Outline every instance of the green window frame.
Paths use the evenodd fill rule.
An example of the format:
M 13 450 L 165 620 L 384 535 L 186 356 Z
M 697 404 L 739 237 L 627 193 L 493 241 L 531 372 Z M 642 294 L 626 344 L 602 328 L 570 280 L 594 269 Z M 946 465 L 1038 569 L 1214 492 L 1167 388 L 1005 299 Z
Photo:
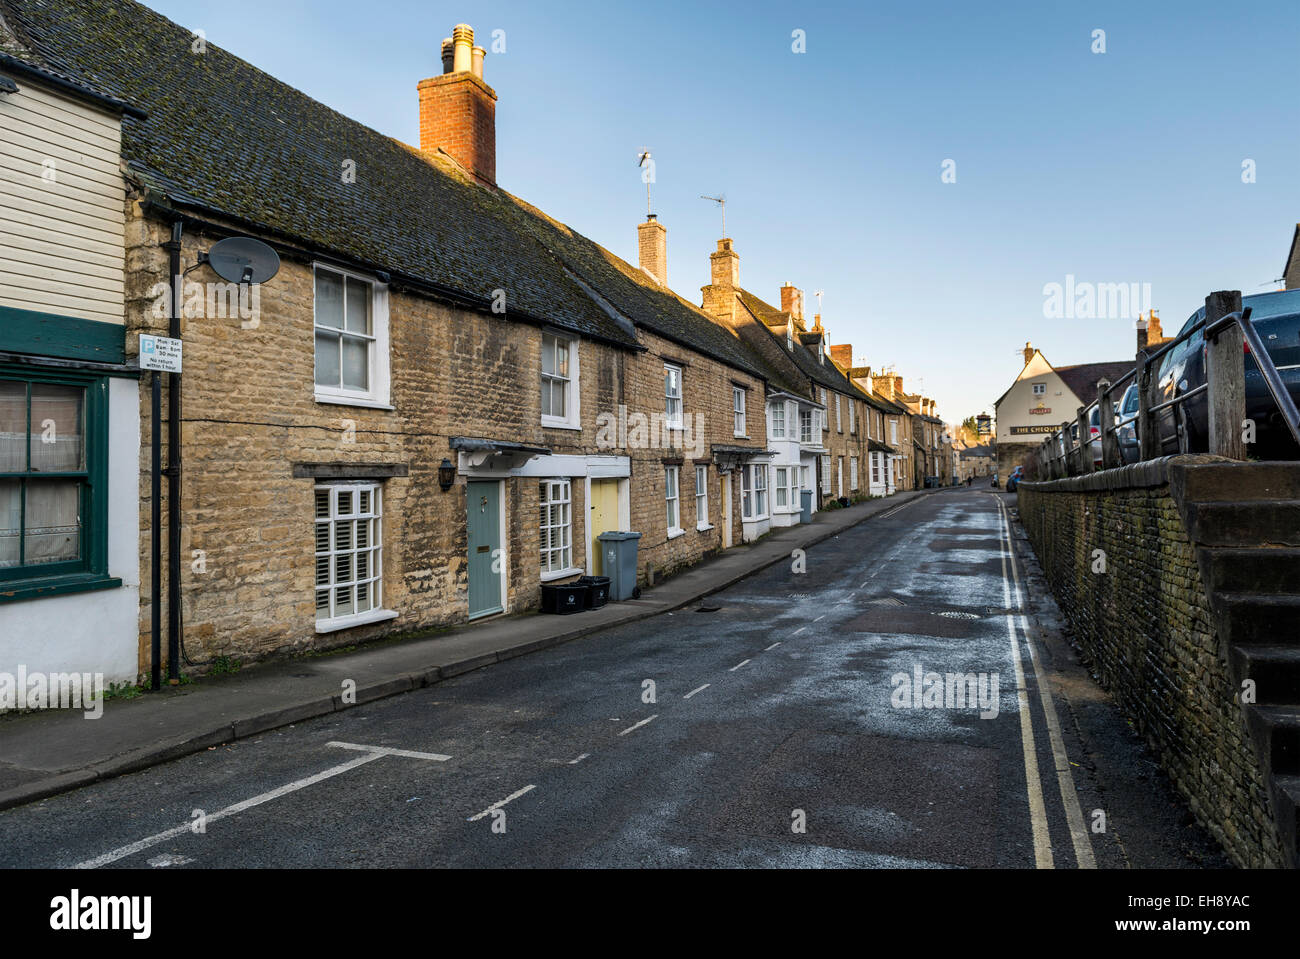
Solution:
M 9 455 L 0 459 L 0 509 L 10 511 L 0 515 L 0 535 L 16 527 L 17 551 L 11 545 L 0 551 L 0 556 L 8 557 L 8 565 L 0 566 L 0 603 L 62 593 L 118 587 L 122 581 L 107 576 L 108 481 L 108 377 L 97 373 L 71 370 L 46 370 L 0 363 L 0 385 L 11 399 L 18 383 L 22 394 L 18 410 L 22 432 L 5 431 Z M 34 551 L 28 513 L 33 499 L 32 491 L 41 485 L 77 482 L 78 556 L 58 561 L 32 561 Z M 46 431 L 33 408 L 33 397 L 53 393 L 45 387 L 63 387 L 81 391 L 81 455 L 78 469 L 41 470 L 37 455 Z M 12 518 L 15 486 L 17 490 L 17 522 Z M 51 435 L 56 443 L 60 431 L 56 420 Z M 15 443 L 21 443 L 21 457 L 14 458 Z M 16 409 L 11 405 L 10 420 Z

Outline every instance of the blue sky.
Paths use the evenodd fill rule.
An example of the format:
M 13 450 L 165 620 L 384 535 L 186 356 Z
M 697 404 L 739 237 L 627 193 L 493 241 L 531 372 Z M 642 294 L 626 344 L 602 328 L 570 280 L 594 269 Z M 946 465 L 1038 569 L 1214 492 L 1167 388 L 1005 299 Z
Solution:
M 632 262 L 646 202 L 635 153 L 649 146 L 657 162 L 654 207 L 669 231 L 669 283 L 697 305 L 720 228 L 718 209 L 698 196 L 723 193 L 745 287 L 775 303 L 783 281 L 825 292 L 824 321 L 833 343 L 852 343 L 856 357 L 877 368 L 894 365 L 910 390 L 922 385 L 949 422 L 988 409 L 1020 370 L 1019 351 L 1029 339 L 1056 365 L 1123 359 L 1134 351 L 1131 319 L 1045 319 L 1043 287 L 1052 282 L 1149 283 L 1166 331 L 1176 330 L 1212 289 L 1240 289 L 1247 294 L 1275 288 L 1300 211 L 1300 131 L 1295 108 L 1300 70 L 1300 3 L 1082 2 L 860 4 L 731 2 L 372 2 L 316 0 L 148 0 L 150 6 L 350 117 L 411 144 L 418 141 L 416 82 L 441 72 L 439 45 L 458 21 L 472 24 L 483 47 L 493 30 L 505 30 L 506 51 L 486 58 L 485 77 L 497 92 L 498 182 Z M 957 182 L 941 183 L 942 163 L 954 160 Z M 805 31 L 806 53 L 792 52 L 794 30 Z M 1242 163 L 1254 160 L 1256 182 L 1242 183 Z M 1105 30 L 1106 53 L 1092 53 L 1096 29 Z

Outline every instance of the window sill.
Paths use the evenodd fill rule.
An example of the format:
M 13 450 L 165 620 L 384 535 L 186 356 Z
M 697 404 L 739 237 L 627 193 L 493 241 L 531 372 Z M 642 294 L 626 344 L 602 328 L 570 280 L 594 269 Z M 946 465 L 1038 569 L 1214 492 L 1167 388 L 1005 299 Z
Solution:
M 392 411 L 396 408 L 385 402 L 362 396 L 350 397 L 352 396 L 315 393 L 315 402 L 322 404 L 350 406 L 388 411 Z
M 668 529 L 667 538 L 669 541 L 685 535 L 685 530 L 681 528 Z
M 391 610 L 381 609 L 359 614 L 327 620 L 317 620 L 314 632 L 318 634 L 328 634 L 365 625 L 396 619 L 400 613 Z
M 748 440 L 751 438 L 745 433 L 733 433 L 733 438 L 740 439 Z
M 551 572 L 545 572 L 541 574 L 540 581 L 544 583 L 584 574 L 585 570 L 576 567 L 564 570 Z
M 581 425 L 567 420 L 554 419 L 549 417 L 543 416 L 541 422 L 541 426 L 545 429 L 559 429 L 575 431 L 581 431 Z
M 88 573 L 75 573 L 66 575 L 0 582 L 0 604 L 80 593 L 120 588 L 123 584 L 120 578 Z
M 706 523 L 702 524 L 696 524 L 696 532 L 706 532 L 714 530 L 716 528 L 711 524 Z

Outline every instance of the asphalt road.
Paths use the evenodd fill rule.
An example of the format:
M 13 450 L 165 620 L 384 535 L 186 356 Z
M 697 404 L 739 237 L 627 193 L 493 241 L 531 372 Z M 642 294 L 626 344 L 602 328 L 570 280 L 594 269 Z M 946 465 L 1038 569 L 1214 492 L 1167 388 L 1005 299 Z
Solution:
M 477 671 L 453 680 L 0 813 L 0 866 L 133 868 L 294 867 L 933 867 L 1220 866 L 1225 862 L 1174 796 L 1149 755 L 1070 653 L 1021 545 L 1014 567 L 1004 534 L 1005 497 L 979 489 L 940 492 L 914 500 L 813 548 L 799 573 L 795 557 L 712 597 L 701 608 L 669 614 Z M 984 702 L 959 703 L 949 674 L 975 674 Z M 951 703 L 932 690 L 931 672 L 954 693 Z M 905 687 L 920 671 L 922 693 Z

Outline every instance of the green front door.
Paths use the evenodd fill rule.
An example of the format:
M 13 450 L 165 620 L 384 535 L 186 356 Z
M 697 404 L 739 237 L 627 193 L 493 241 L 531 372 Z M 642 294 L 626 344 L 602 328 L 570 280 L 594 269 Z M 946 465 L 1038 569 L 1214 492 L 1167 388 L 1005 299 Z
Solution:
M 469 615 L 470 619 L 502 612 L 505 559 L 501 541 L 500 483 L 496 481 L 467 483 L 468 541 Z

